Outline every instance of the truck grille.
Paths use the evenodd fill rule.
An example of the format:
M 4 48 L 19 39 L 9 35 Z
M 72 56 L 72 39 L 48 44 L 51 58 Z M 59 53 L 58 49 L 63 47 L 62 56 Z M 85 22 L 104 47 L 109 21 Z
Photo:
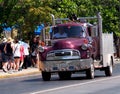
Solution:
M 58 60 L 71 59 L 79 59 L 80 57 L 80 52 L 77 50 L 67 49 L 63 49 L 65 50 L 54 50 L 47 53 L 47 55 L 46 59 L 49 60 Z
M 55 53 L 55 56 L 71 56 L 71 52 L 57 52 L 59 53 Z

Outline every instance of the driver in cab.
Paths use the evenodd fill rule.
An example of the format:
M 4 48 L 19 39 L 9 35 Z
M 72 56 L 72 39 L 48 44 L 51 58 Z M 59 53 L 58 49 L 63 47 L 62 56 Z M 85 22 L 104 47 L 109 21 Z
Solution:
M 62 27 L 59 27 L 58 31 L 59 30 L 58 32 L 54 34 L 53 38 L 55 39 L 60 38 L 66 38 L 67 36 L 67 35 L 64 31 Z

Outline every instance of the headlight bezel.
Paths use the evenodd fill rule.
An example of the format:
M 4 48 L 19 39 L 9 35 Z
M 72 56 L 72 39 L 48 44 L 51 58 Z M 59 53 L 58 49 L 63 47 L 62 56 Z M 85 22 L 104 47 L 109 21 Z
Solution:
M 38 47 L 38 51 L 42 53 L 43 52 L 45 51 L 44 47 L 40 46 Z
M 81 47 L 82 50 L 86 51 L 88 49 L 88 45 L 86 44 L 82 44 Z

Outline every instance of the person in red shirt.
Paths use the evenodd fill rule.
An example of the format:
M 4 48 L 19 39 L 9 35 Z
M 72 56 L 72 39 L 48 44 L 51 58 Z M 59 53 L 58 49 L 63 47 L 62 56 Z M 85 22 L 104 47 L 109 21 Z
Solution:
M 20 52 L 21 56 L 20 54 L 20 65 L 18 70 L 21 71 L 22 69 L 22 68 L 24 61 L 24 49 L 23 45 L 21 45 Z

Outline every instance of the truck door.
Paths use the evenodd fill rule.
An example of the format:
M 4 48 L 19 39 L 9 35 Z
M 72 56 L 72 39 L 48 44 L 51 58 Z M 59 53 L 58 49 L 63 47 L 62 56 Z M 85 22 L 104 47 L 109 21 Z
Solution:
M 92 40 L 93 51 L 94 55 L 93 54 L 94 59 L 101 59 L 99 58 L 100 56 L 100 49 L 99 44 L 100 46 L 99 41 L 99 37 L 98 33 L 97 26 L 92 26 L 88 27 L 88 33 Z

